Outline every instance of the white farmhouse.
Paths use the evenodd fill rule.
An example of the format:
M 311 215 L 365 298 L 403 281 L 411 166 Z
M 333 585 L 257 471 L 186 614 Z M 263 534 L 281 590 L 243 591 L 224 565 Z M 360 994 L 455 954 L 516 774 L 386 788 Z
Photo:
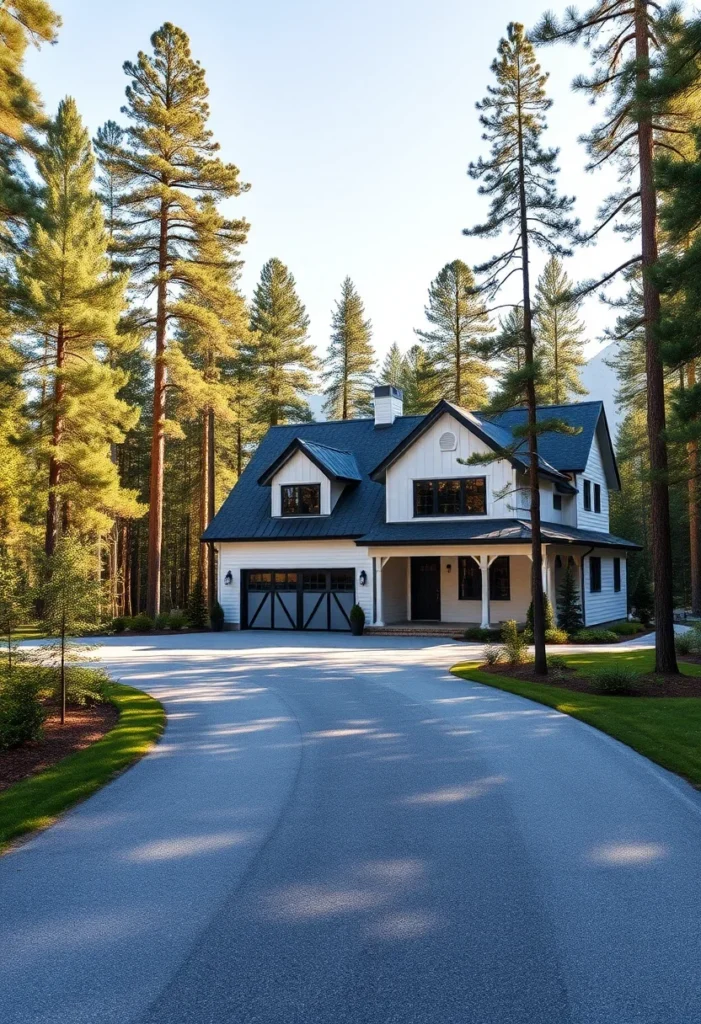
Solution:
M 530 517 L 525 444 L 514 451 L 514 439 L 525 420 L 524 408 L 488 418 L 442 401 L 426 416 L 403 416 L 401 391 L 388 385 L 375 388 L 375 418 L 272 427 L 202 539 L 215 544 L 218 554 L 218 596 L 230 629 L 347 630 L 352 603 L 361 604 L 369 626 L 427 623 L 495 625 L 511 617 L 524 622 L 530 601 Z M 540 485 L 545 590 L 555 608 L 562 575 L 568 563 L 575 567 L 587 626 L 620 618 L 626 615 L 626 555 L 638 545 L 609 533 L 609 493 L 621 486 L 602 402 L 585 402 L 539 409 L 539 418 L 565 420 L 577 433 L 548 432 L 539 437 Z M 484 465 L 465 464 L 474 453 L 503 455 Z

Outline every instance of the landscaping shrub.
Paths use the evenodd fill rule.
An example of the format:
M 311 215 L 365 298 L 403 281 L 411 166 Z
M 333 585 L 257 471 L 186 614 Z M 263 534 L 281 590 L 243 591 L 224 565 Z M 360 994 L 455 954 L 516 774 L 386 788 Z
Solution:
M 610 630 L 606 629 L 601 629 L 591 628 L 582 630 L 570 638 L 572 642 L 578 644 L 601 644 L 614 643 L 618 641 L 618 635 Z
M 557 672 L 567 671 L 568 663 L 564 657 L 556 655 L 548 655 L 546 660 L 548 669 Z
M 572 564 L 568 558 L 566 570 L 558 594 L 558 626 L 571 635 L 582 629 L 584 624 L 578 586 Z
M 623 621 L 611 624 L 608 628 L 619 636 L 633 636 L 638 634 L 642 629 L 641 623 L 636 621 L 627 621 Z
M 109 678 L 102 670 L 98 669 L 72 665 L 66 669 L 66 699 L 68 704 L 80 706 L 103 703 L 106 698 L 106 689 L 109 683 Z M 57 701 L 60 697 L 60 679 L 59 674 L 54 668 L 52 672 L 52 695 Z
M 198 578 L 192 587 L 188 603 L 187 615 L 190 626 L 196 629 L 203 629 L 207 627 L 209 619 L 207 607 L 201 582 Z
M 693 631 L 675 635 L 675 648 L 678 655 L 690 655 L 698 653 L 698 641 Z
M 463 640 L 477 642 L 487 642 L 500 639 L 502 632 L 498 629 L 489 629 L 478 627 L 468 627 L 465 631 Z
M 548 598 L 544 596 L 544 607 L 545 627 L 546 631 L 555 626 L 554 614 L 552 604 Z M 532 639 L 533 633 L 533 603 L 532 600 L 527 611 L 526 626 L 526 632 Z
M 484 647 L 484 654 L 485 662 L 490 666 L 495 665 L 501 661 L 503 657 L 503 649 L 500 645 L 489 643 Z
M 633 693 L 635 689 L 636 674 L 622 666 L 610 666 L 593 672 L 591 678 L 594 689 L 601 694 L 610 695 L 627 695 Z
M 27 741 L 39 739 L 47 712 L 40 701 L 37 675 L 30 669 L 22 669 L 0 679 L 0 750 L 13 748 Z
M 516 620 L 507 620 L 503 625 L 501 630 L 502 652 L 505 659 L 511 666 L 515 666 L 523 664 L 528 660 L 528 655 L 527 644 L 523 636 L 518 631 Z
M 565 630 L 557 627 L 552 627 L 545 630 L 545 641 L 549 644 L 558 645 L 567 644 L 569 641 L 569 635 Z
M 168 625 L 171 630 L 178 631 L 184 628 L 187 623 L 187 617 L 183 611 L 179 609 L 172 609 L 168 617 Z
M 210 614 L 210 618 L 211 626 L 214 631 L 222 631 L 225 623 L 224 612 L 219 602 L 215 600 L 215 601 Z
M 134 631 L 139 632 L 150 632 L 154 627 L 154 623 L 152 618 L 145 613 L 141 613 L 130 620 L 129 628 Z
M 654 607 L 653 602 L 653 593 L 648 574 L 646 569 L 643 565 L 638 575 L 635 586 L 631 595 L 631 602 L 638 618 L 644 626 L 649 626 L 652 620 Z
M 126 628 L 129 620 L 125 616 L 115 617 L 112 621 L 112 628 L 114 632 L 118 633 L 122 633 Z
M 161 612 L 157 615 L 155 619 L 155 628 L 159 630 L 164 630 L 168 628 L 170 623 L 169 622 L 170 617 L 168 613 Z

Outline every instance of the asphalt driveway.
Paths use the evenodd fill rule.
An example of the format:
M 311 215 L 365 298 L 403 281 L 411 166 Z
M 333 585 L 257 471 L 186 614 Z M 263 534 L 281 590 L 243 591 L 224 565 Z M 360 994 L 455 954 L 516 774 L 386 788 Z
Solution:
M 113 675 L 152 692 L 168 707 L 167 733 L 152 754 L 46 832 L 0 860 L 0 1014 L 5 1024 L 283 1024 L 420 1022 L 424 1024 L 690 1024 L 701 1019 L 701 801 L 695 792 L 632 752 L 576 721 L 512 695 L 456 680 L 446 671 L 467 649 L 429 640 L 259 633 L 109 641 L 102 652 Z

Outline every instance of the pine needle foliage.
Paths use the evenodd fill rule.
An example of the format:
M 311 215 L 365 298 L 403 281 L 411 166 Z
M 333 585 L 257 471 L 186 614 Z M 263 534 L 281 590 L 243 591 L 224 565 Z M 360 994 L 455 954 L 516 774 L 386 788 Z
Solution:
M 586 363 L 582 350 L 584 326 L 579 317 L 579 302 L 573 297 L 573 285 L 558 258 L 553 255 L 548 261 L 537 283 L 535 302 L 536 357 L 541 366 L 541 380 L 537 390 L 538 403 L 544 405 L 558 405 L 563 404 L 588 393 L 581 380 L 580 370 Z
M 248 366 L 259 390 L 258 403 L 258 420 L 269 425 L 308 421 L 312 416 L 304 395 L 315 390 L 313 373 L 318 367 L 318 362 L 308 338 L 309 318 L 297 292 L 294 276 L 283 262 L 277 258 L 271 258 L 263 267 L 252 301 L 250 327 L 253 334 L 246 346 Z
M 330 343 L 322 377 L 325 399 L 324 410 L 328 418 L 344 420 L 372 414 L 372 400 L 374 352 L 371 342 L 372 334 L 371 321 L 365 317 L 364 305 L 350 278 L 346 277 L 342 284 L 341 295 L 332 314 Z
M 430 326 L 428 330 L 417 329 L 415 333 L 427 347 L 428 359 L 434 374 L 437 399 L 444 398 L 460 406 L 471 409 L 483 408 L 487 399 L 486 381 L 491 374 L 485 361 L 486 347 L 484 341 L 493 331 L 483 301 L 475 296 L 475 282 L 472 270 L 462 260 L 455 260 L 444 266 L 430 286 L 425 315 Z
M 406 368 L 405 358 L 398 344 L 394 341 L 388 351 L 382 364 L 378 380 L 380 384 L 389 385 L 402 389 L 404 388 L 404 379 Z
M 536 419 L 536 386 L 539 370 L 535 349 L 530 276 L 530 252 L 535 246 L 551 256 L 563 257 L 571 253 L 566 244 L 577 228 L 570 216 L 573 199 L 559 195 L 556 188 L 557 150 L 543 147 L 546 115 L 552 104 L 545 92 L 547 77 L 542 71 L 521 24 L 511 23 L 498 47 L 498 55 L 491 66 L 496 85 L 488 86 L 487 96 L 477 104 L 485 142 L 489 143 L 489 156 L 470 164 L 468 174 L 480 183 L 478 192 L 489 200 L 488 220 L 464 232 L 478 238 L 500 237 L 509 232 L 506 247 L 476 268 L 482 294 L 493 298 L 513 274 L 521 275 L 524 352 L 524 366 L 502 381 L 503 399 L 518 404 L 525 393 L 528 419 L 521 438 L 528 449 L 532 544 L 532 598 L 534 606 L 534 639 L 536 672 L 547 673 L 543 597 L 538 435 L 547 430 L 564 429 L 564 424 Z

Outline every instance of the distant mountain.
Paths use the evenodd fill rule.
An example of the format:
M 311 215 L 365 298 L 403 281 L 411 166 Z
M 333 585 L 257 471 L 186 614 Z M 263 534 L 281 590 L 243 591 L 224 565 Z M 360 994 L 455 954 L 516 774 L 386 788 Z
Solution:
M 606 364 L 605 360 L 613 361 L 616 353 L 616 342 L 605 347 L 600 351 L 582 368 L 581 377 L 583 383 L 589 392 L 588 396 L 582 396 L 582 400 L 599 400 L 603 401 L 611 433 L 615 441 L 618 426 L 622 418 L 622 412 L 615 407 L 614 397 L 618 384 L 615 370 Z

